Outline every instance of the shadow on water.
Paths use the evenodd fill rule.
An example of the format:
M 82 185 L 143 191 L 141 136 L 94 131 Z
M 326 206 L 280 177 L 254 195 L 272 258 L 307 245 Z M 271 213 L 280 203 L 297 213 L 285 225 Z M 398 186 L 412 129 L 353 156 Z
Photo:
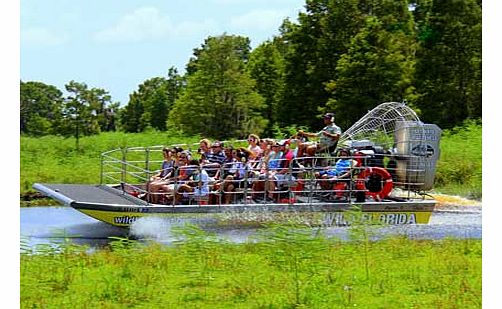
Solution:
M 130 229 L 115 227 L 89 217 L 69 207 L 31 207 L 29 208 L 21 208 L 20 216 L 21 220 L 21 239 L 24 245 L 33 248 L 40 244 L 46 244 L 61 243 L 68 240 L 75 244 L 88 246 L 94 249 L 106 247 L 113 240 L 109 237 L 118 237 L 152 241 L 168 245 L 179 239 L 175 230 L 188 224 L 195 224 L 203 230 L 214 234 L 217 238 L 235 243 L 240 243 L 251 241 L 263 227 L 244 222 L 220 225 L 212 218 L 188 218 L 172 220 L 155 217 L 141 218 L 134 223 Z M 482 239 L 481 214 L 481 207 L 470 207 L 451 211 L 440 211 L 433 213 L 429 224 L 420 225 L 376 226 L 373 231 L 374 238 L 378 239 L 391 235 L 404 235 L 412 239 L 472 238 Z M 328 226 L 321 229 L 322 233 L 328 237 L 335 237 L 342 240 L 349 239 L 349 227 Z M 318 226 L 312 229 L 318 231 Z

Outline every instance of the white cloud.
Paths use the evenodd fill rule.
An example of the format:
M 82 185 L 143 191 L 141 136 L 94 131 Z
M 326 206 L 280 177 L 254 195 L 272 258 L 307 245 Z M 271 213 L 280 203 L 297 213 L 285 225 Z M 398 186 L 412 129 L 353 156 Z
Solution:
M 48 30 L 44 28 L 28 28 L 30 29 L 25 29 L 20 32 L 21 43 L 26 46 L 36 47 L 40 47 L 55 46 L 64 43 L 65 39 L 63 36 L 59 36 Z
M 232 18 L 230 22 L 231 26 L 241 30 L 258 30 L 262 31 L 271 30 L 277 30 L 281 24 L 284 19 L 291 15 L 291 11 L 287 10 L 253 10 L 246 14 Z
M 164 36 L 169 35 L 172 31 L 170 27 L 171 23 L 168 17 L 163 17 L 157 9 L 152 7 L 145 7 L 136 10 L 130 14 L 126 15 L 120 19 L 116 25 L 112 27 L 99 32 L 95 36 L 95 38 L 101 41 L 140 41 L 152 39 L 157 39 Z
M 206 32 L 217 28 L 216 23 L 211 20 L 205 20 L 201 22 L 194 22 L 186 21 L 175 25 L 167 15 L 162 15 L 158 9 L 153 7 L 143 7 L 136 10 L 130 14 L 126 15 L 119 20 L 115 26 L 106 29 L 99 32 L 95 35 L 95 39 L 100 41 L 123 42 L 136 42 L 161 39 L 168 37 L 178 37 L 188 35 L 192 35 Z

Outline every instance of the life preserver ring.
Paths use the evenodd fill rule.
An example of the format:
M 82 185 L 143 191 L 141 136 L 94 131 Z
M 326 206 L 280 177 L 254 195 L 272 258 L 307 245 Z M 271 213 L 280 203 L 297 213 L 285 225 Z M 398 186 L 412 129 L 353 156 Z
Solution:
M 383 168 L 377 167 L 368 167 L 359 173 L 357 182 L 356 187 L 359 190 L 365 190 L 365 195 L 371 197 L 375 200 L 380 200 L 385 198 L 389 195 L 393 188 L 393 183 L 391 174 L 387 170 Z M 368 189 L 368 183 L 371 177 L 379 178 L 380 185 L 376 188 L 371 186 Z

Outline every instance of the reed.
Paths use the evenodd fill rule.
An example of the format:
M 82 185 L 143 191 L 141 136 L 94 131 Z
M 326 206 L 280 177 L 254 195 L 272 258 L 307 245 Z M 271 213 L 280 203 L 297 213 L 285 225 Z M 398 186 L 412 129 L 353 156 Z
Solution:
M 189 227 L 179 232 L 180 240 L 170 247 L 152 243 L 148 244 L 122 239 L 113 242 L 109 249 L 88 253 L 87 248 L 66 244 L 47 246 L 37 254 L 21 253 L 21 308 L 98 308 L 121 308 L 126 307 L 157 308 L 343 308 L 348 307 L 371 308 L 481 308 L 481 240 L 414 240 L 403 237 L 393 237 L 377 241 L 369 241 L 370 229 L 361 234 L 362 226 L 353 232 L 352 240 L 348 242 L 326 237 L 312 229 L 273 226 L 263 231 L 254 241 L 242 244 L 229 243 L 195 227 Z

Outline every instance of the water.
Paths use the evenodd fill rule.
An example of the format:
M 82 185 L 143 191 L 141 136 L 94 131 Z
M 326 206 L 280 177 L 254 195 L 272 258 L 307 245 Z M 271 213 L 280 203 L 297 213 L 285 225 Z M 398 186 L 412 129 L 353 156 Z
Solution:
M 251 241 L 255 235 L 259 232 L 260 228 L 241 224 L 231 224 L 223 226 L 214 226 L 214 219 L 189 218 L 180 220 L 168 220 L 154 217 L 138 219 L 130 229 L 115 227 L 89 217 L 69 207 L 31 207 L 29 208 L 20 208 L 20 232 L 23 245 L 33 248 L 39 244 L 59 243 L 69 239 L 76 244 L 88 245 L 92 248 L 99 249 L 111 242 L 109 237 L 129 237 L 142 240 L 150 240 L 168 245 L 177 240 L 176 227 L 181 227 L 187 224 L 196 224 L 202 228 L 215 234 L 218 238 L 237 243 Z M 405 235 L 413 239 L 471 238 L 482 239 L 482 217 L 481 207 L 459 207 L 443 211 L 434 212 L 428 225 L 408 225 L 377 227 L 372 228 L 372 237 L 376 239 L 389 235 Z M 348 239 L 349 231 L 347 227 L 324 227 L 320 230 L 328 237 L 336 237 L 342 239 Z M 319 227 L 313 227 L 312 231 L 317 231 Z

